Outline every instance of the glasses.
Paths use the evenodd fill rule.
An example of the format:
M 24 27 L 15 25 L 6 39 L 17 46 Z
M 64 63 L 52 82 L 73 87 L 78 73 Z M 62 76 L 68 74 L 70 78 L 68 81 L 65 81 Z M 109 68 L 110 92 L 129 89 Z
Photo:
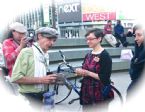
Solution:
M 86 38 L 86 41 L 92 41 L 98 38 Z

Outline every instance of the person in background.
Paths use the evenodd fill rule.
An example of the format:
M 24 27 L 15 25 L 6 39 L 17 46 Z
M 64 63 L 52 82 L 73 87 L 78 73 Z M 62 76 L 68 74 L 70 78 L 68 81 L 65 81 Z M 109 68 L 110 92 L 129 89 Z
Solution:
M 133 30 L 132 28 L 129 28 L 126 34 L 126 37 L 134 37 Z
M 145 38 L 145 31 L 143 27 L 144 26 L 139 25 L 135 25 L 133 29 L 134 29 L 135 43 L 135 50 L 134 55 L 131 61 L 129 73 L 130 74 L 131 82 L 129 86 L 128 85 L 127 93 L 127 97 L 135 92 L 133 92 L 133 91 L 137 84 L 138 84 L 139 80 L 143 74 L 144 67 L 145 61 L 145 46 L 144 48 L 145 44 L 144 46 L 145 42 L 144 44 Z
M 124 33 L 124 28 L 121 23 L 121 20 L 117 20 L 117 22 L 115 26 L 114 27 L 114 35 L 118 40 L 119 41 L 121 42 L 124 47 L 127 47 L 128 45 L 128 41 L 127 43 L 126 37 Z
M 113 29 L 112 28 L 112 21 L 110 20 L 108 20 L 106 25 L 104 27 L 104 32 L 105 36 L 104 37 L 109 44 L 114 47 L 119 47 L 120 43 L 118 43 L 116 39 L 112 34 Z
M 41 27 L 36 31 L 37 41 L 33 43 L 32 47 L 28 47 L 21 50 L 20 54 L 18 56 L 14 65 L 12 73 L 11 82 L 15 83 L 19 85 L 19 92 L 23 95 L 27 97 L 31 104 L 35 103 L 35 100 L 39 103 L 41 104 L 43 99 L 43 94 L 48 91 L 48 85 L 55 82 L 56 78 L 57 75 L 52 73 L 50 75 L 49 66 L 49 56 L 48 51 L 54 44 L 58 36 L 58 32 L 55 29 L 47 27 Z
M 8 30 L 10 30 L 8 38 L 4 40 L 2 44 L 2 48 L 6 63 L 6 66 L 8 70 L 8 74 L 11 78 L 12 70 L 13 66 L 18 55 L 22 49 L 26 47 L 27 43 L 26 35 L 27 31 L 27 28 L 22 24 L 18 22 L 14 22 L 16 23 L 12 23 L 9 27 L 10 29 Z
M 109 103 L 114 97 L 114 93 L 111 89 L 106 93 L 104 90 L 105 87 L 110 84 L 110 79 L 112 68 L 112 60 L 109 54 L 101 45 L 102 40 L 104 36 L 103 31 L 99 29 L 95 28 L 96 29 L 92 29 L 86 33 L 85 38 L 86 36 L 86 41 L 90 48 L 92 48 L 92 51 L 85 56 L 84 61 L 82 65 L 82 68 L 76 68 L 76 71 L 75 71 L 78 76 L 82 76 L 83 77 L 82 82 L 80 94 L 80 103 L 83 107 L 83 112 L 102 112 L 97 110 L 100 108 L 106 109 L 107 108 Z M 105 97 L 104 93 L 108 94 Z M 100 106 L 101 103 L 103 107 L 101 108 L 101 104 Z

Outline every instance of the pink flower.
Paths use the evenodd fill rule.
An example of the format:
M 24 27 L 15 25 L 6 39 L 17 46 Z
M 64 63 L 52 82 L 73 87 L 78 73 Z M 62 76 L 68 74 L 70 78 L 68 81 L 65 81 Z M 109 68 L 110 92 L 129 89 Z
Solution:
M 97 62 L 99 62 L 100 59 L 97 55 L 95 58 L 94 56 L 94 61 Z

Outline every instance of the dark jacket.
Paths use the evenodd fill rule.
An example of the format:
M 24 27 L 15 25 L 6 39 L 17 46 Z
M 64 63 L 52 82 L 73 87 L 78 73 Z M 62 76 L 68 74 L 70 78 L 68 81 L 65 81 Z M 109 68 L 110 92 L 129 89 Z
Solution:
M 143 43 L 142 45 L 138 47 L 136 43 L 135 44 L 135 52 L 133 57 L 131 61 L 129 73 L 132 80 L 134 80 L 140 78 L 140 76 L 141 76 L 144 69 L 145 59 L 145 49 Z
M 114 30 L 115 34 L 121 35 L 119 34 L 124 34 L 124 28 L 121 24 L 117 24 L 114 28 Z

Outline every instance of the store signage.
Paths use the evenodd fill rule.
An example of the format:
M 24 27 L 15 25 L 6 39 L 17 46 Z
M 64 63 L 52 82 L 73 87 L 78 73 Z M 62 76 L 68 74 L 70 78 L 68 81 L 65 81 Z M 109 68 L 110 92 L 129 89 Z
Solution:
M 87 13 L 83 14 L 83 21 L 91 21 L 104 20 L 116 20 L 116 12 L 99 12 L 101 13 L 97 12 L 99 13 Z
M 57 8 L 58 10 L 58 22 L 60 23 L 64 23 L 77 22 L 81 22 L 82 20 L 81 5 L 81 4 L 80 0 L 75 0 L 75 2 L 69 1 L 66 2 L 68 3 L 63 2 L 65 3 L 58 4 Z
M 80 3 L 79 5 L 79 3 L 74 3 L 72 4 L 68 4 L 60 6 L 59 7 L 58 11 L 60 12 L 58 13 L 65 13 L 78 12 L 79 8 Z

